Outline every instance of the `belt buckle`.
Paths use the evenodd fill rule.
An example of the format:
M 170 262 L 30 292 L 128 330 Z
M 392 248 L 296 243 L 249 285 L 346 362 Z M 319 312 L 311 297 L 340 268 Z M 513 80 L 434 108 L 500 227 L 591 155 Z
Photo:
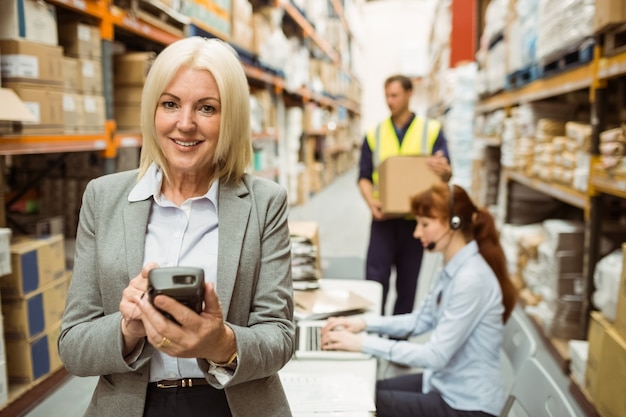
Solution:
M 177 381 L 170 381 L 160 380 L 162 381 L 157 381 L 156 384 L 158 388 L 177 388 L 178 386 L 178 385 Z M 172 382 L 168 384 L 167 382 Z

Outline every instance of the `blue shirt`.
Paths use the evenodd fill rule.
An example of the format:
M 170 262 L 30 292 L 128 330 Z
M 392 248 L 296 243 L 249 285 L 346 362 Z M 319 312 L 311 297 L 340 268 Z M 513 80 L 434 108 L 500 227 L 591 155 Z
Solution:
M 219 234 L 218 223 L 218 181 L 215 181 L 205 195 L 188 199 L 179 207 L 165 198 L 161 191 L 163 173 L 153 164 L 129 194 L 128 201 L 141 201 L 149 198 L 153 199 L 147 230 L 144 252 L 144 263 L 155 262 L 161 266 L 192 266 L 204 268 L 206 282 L 216 283 L 217 277 L 218 239 Z M 155 349 L 151 362 L 150 381 L 152 382 L 164 379 L 201 378 L 206 377 L 198 366 L 196 359 L 175 358 Z
M 370 148 L 366 135 L 361 146 L 361 151 L 359 163 L 359 179 L 366 179 L 373 183 L 372 175 L 374 171 L 373 154 L 372 149 Z M 449 153 L 445 136 L 441 128 L 433 145 L 432 154 L 433 154 L 440 150 L 449 161 Z M 415 118 L 414 112 L 406 124 L 400 127 L 393 125 L 397 136 L 399 145 L 401 145 L 408 128 Z
M 424 368 L 423 383 L 423 392 L 437 391 L 451 408 L 462 410 L 477 410 L 498 416 L 504 403 L 505 393 L 500 358 L 503 328 L 502 315 L 504 310 L 501 291 L 497 278 L 478 250 L 478 244 L 472 240 L 452 258 L 440 273 L 423 302 L 413 313 L 395 316 L 365 317 L 368 332 L 404 338 L 432 331 L 428 342 L 421 344 L 405 341 L 390 340 L 372 335 L 365 336 L 361 351 L 399 363 L 418 368 Z

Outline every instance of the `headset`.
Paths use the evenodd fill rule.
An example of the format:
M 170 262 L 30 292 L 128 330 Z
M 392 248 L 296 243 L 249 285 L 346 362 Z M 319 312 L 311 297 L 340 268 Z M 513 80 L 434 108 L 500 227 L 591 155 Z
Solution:
M 425 248 L 430 251 L 434 250 L 439 242 L 447 235 L 454 231 L 458 230 L 462 227 L 463 223 L 461 217 L 458 215 L 454 214 L 454 185 L 451 183 L 449 183 L 449 214 L 450 218 L 449 223 L 449 229 L 437 239 L 427 244 Z
M 455 214 L 454 213 L 454 183 L 449 183 L 450 196 L 449 197 L 449 210 L 450 218 L 449 225 L 452 230 L 458 230 L 462 227 L 463 223 L 461 217 Z

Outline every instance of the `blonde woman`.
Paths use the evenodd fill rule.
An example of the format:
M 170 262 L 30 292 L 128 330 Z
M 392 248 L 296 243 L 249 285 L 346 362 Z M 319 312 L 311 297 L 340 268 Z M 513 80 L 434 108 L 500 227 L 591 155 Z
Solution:
M 145 81 L 141 112 L 143 143 L 139 170 L 106 175 L 91 182 L 85 191 L 77 233 L 75 264 L 59 341 L 59 351 L 66 369 L 74 375 L 100 377 L 86 415 L 141 417 L 208 415 L 223 417 L 291 416 L 290 409 L 277 373 L 293 355 L 294 337 L 288 208 L 285 190 L 274 182 L 245 174 L 251 159 L 248 83 L 240 63 L 231 47 L 219 40 L 190 37 L 171 44 L 158 55 Z M 148 273 L 153 267 L 192 266 L 204 269 L 205 283 L 204 310 L 199 314 L 166 295 L 154 297 L 154 306 L 145 295 Z M 170 320 L 158 310 L 164 311 L 177 321 Z

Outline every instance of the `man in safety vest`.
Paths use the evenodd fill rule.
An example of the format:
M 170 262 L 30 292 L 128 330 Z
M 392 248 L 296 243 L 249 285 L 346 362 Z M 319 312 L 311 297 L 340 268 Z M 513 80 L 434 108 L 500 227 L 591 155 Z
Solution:
M 366 264 L 366 279 L 377 281 L 383 285 L 383 312 L 384 314 L 392 266 L 396 271 L 396 300 L 392 314 L 408 313 L 413 310 L 418 278 L 423 252 L 421 242 L 412 236 L 416 226 L 416 220 L 410 217 L 396 218 L 384 218 L 377 192 L 378 176 L 378 167 L 387 157 L 399 155 L 429 154 L 428 167 L 446 182 L 451 178 L 451 171 L 447 143 L 438 120 L 429 120 L 425 126 L 426 118 L 415 115 L 409 108 L 409 103 L 413 90 L 413 85 L 410 78 L 400 75 L 395 75 L 388 78 L 384 85 L 387 104 L 391 112 L 391 116 L 368 132 L 363 142 L 360 159 L 359 188 L 372 213 L 372 220 Z

